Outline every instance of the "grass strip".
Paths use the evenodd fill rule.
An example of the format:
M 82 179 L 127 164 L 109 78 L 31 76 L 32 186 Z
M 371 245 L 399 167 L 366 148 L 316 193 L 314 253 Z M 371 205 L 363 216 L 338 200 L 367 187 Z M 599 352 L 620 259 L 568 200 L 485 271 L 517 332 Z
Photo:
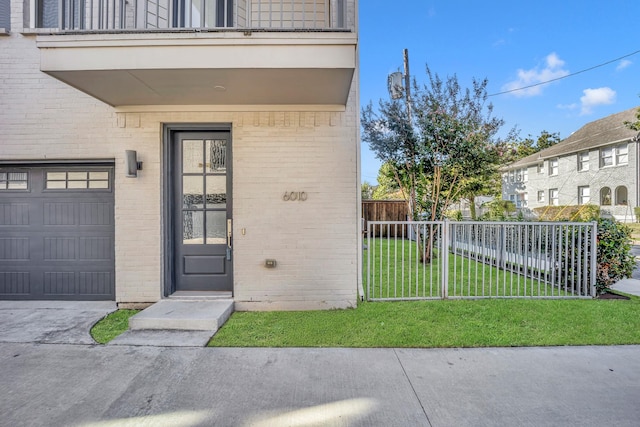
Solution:
M 210 342 L 209 346 L 228 347 L 375 347 L 426 348 L 585 345 L 607 345 L 640 344 L 640 298 L 634 297 L 629 300 L 547 300 L 492 299 L 394 302 L 363 302 L 356 309 L 306 312 L 236 312 Z
M 113 339 L 128 329 L 128 322 L 129 318 L 139 312 L 141 310 L 118 310 L 109 314 L 95 324 L 90 331 L 91 335 L 96 342 L 101 344 L 105 344 Z

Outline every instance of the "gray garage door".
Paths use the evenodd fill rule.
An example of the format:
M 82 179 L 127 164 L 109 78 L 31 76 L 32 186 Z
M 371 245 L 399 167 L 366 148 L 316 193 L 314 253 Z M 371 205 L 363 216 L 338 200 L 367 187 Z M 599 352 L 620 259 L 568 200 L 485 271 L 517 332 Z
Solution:
M 0 299 L 31 300 L 115 300 L 113 165 L 35 166 L 0 166 Z

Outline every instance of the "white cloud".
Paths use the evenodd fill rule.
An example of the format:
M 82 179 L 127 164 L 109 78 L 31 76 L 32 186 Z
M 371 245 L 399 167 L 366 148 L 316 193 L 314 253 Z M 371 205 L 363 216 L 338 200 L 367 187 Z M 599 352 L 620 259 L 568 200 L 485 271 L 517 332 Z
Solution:
M 502 38 L 495 41 L 492 46 L 495 47 L 497 47 L 502 46 L 507 44 L 506 40 L 503 38 Z
M 624 69 L 628 67 L 632 64 L 632 61 L 624 59 L 623 61 L 622 59 L 616 68 L 616 71 L 619 71 Z
M 564 66 L 565 62 L 559 58 L 557 54 L 554 52 L 547 56 L 546 61 L 549 69 L 563 68 L 561 67 Z
M 563 68 L 565 63 L 555 52 L 548 55 L 545 59 L 545 63 L 542 69 L 538 66 L 528 70 L 518 69 L 517 74 L 517 79 L 505 84 L 502 88 L 503 91 L 508 91 L 542 83 L 569 75 L 569 71 Z M 513 92 L 513 95 L 520 97 L 528 97 L 540 95 L 542 92 L 543 85 L 531 87 Z
M 510 36 L 517 31 L 517 29 L 513 27 L 511 27 L 506 30 L 507 35 L 506 37 L 504 36 L 497 39 L 492 45 L 494 47 L 498 47 L 510 44 Z
M 567 110 L 574 110 L 578 108 L 580 106 L 576 103 L 571 103 L 573 104 L 559 104 L 558 103 L 557 108 Z
M 614 103 L 616 99 L 616 92 L 608 87 L 604 87 L 593 89 L 590 88 L 583 90 L 584 95 L 580 98 L 581 104 L 581 115 L 586 115 L 591 113 L 594 107 L 601 105 L 609 105 Z

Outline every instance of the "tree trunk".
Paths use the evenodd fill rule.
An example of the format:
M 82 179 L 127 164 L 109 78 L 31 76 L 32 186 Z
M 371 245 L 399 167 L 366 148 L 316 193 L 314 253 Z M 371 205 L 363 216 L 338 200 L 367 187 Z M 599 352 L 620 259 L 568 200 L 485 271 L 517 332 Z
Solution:
M 470 206 L 470 210 L 471 218 L 472 221 L 476 221 L 477 219 L 476 207 L 475 202 L 475 197 L 472 195 L 468 197 L 468 198 Z

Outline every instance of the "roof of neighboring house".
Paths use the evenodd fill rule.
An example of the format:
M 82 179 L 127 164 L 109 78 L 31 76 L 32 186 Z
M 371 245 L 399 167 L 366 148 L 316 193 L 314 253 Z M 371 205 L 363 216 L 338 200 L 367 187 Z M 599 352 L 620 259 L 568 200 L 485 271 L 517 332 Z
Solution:
M 632 139 L 638 135 L 638 132 L 627 128 L 624 124 L 625 121 L 634 122 L 637 120 L 636 115 L 639 107 L 635 107 L 625 111 L 617 113 L 595 121 L 588 123 L 559 143 L 553 146 L 521 159 L 507 166 L 506 169 L 511 169 L 536 164 L 545 159 L 557 157 L 590 149 L 613 143 Z

